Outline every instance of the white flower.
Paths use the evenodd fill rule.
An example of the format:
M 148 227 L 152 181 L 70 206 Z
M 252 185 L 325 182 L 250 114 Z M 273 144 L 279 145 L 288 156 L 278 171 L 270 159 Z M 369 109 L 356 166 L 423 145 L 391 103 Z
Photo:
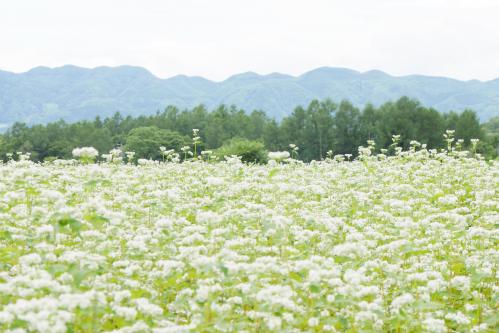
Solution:
M 308 326 L 313 328 L 314 327 L 318 326 L 319 324 L 319 319 L 315 317 L 310 317 L 312 318 L 309 318 L 308 322 Z
M 278 330 L 281 328 L 282 322 L 281 318 L 274 316 L 269 316 L 266 320 L 267 325 L 270 330 Z
M 290 153 L 286 151 L 280 151 L 276 152 L 270 152 L 269 151 L 268 156 L 270 160 L 281 161 L 288 159 L 290 157 Z
M 129 307 L 118 306 L 113 307 L 113 309 L 116 313 L 118 316 L 122 317 L 126 320 L 129 321 L 134 321 L 137 315 L 137 311 L 133 308 Z
M 457 276 L 453 278 L 452 278 L 450 282 L 451 286 L 462 291 L 469 291 L 470 287 L 470 278 L 466 276 Z
M 444 317 L 447 319 L 455 322 L 459 325 L 467 325 L 471 322 L 470 321 L 463 313 L 458 311 L 457 313 L 449 313 Z
M 15 160 L 0 165 L 0 331 L 45 332 L 64 333 L 70 330 L 85 330 L 88 313 L 102 330 L 106 324 L 113 333 L 135 333 L 198 332 L 209 326 L 218 331 L 316 331 L 333 332 L 349 327 L 357 330 L 446 332 L 452 330 L 477 332 L 494 330 L 491 325 L 476 322 L 478 309 L 486 322 L 496 311 L 495 297 L 499 289 L 494 282 L 498 275 L 495 263 L 499 220 L 496 181 L 499 163 L 440 151 L 399 150 L 392 157 L 393 145 L 383 158 L 362 156 L 353 160 L 346 155 L 314 162 L 281 164 L 273 159 L 266 165 L 246 165 L 236 156 L 218 163 L 166 163 L 141 159 L 138 165 L 101 163 L 83 167 L 74 160 L 39 164 Z M 164 148 L 164 161 L 174 161 L 179 155 Z M 344 317 L 344 326 L 336 328 L 338 316 Z M 79 222 L 75 225 L 60 216 L 69 216 Z M 464 299 L 460 303 L 451 295 L 457 293 Z M 371 155 L 376 154 L 370 142 Z
M 8 312 L 4 311 L 0 311 L 0 323 L 8 325 L 13 322 L 14 318 L 15 318 L 14 315 Z
M 398 314 L 403 307 L 407 305 L 412 303 L 414 301 L 414 297 L 410 294 L 406 293 L 393 299 L 390 306 L 392 312 Z
M 80 147 L 82 148 L 77 148 L 73 149 L 72 154 L 75 157 L 80 158 L 84 158 L 93 159 L 99 155 L 98 151 L 95 148 L 91 147 Z
M 436 333 L 443 333 L 447 332 L 447 329 L 445 325 L 445 321 L 440 319 L 430 318 L 428 318 L 423 321 L 423 325 L 429 332 Z
M 152 316 L 159 316 L 163 314 L 163 309 L 160 307 L 154 304 L 150 303 L 148 299 L 144 298 L 139 298 L 134 300 L 134 301 L 137 306 L 138 310 L 144 314 Z

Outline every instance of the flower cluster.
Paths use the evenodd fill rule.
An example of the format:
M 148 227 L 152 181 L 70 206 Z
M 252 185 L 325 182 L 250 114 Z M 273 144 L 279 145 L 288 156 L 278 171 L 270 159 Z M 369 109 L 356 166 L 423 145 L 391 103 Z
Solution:
M 268 153 L 268 157 L 271 161 L 272 160 L 279 162 L 284 161 L 290 158 L 290 153 L 287 151 L 278 151 L 276 152 L 270 152 Z
M 95 148 L 91 147 L 83 147 L 79 148 L 72 149 L 72 153 L 73 157 L 82 159 L 83 160 L 94 160 L 99 154 L 97 150 Z
M 362 157 L 352 160 L 345 155 L 311 163 L 270 163 L 266 165 L 247 165 L 235 156 L 214 164 L 195 159 L 186 163 L 163 163 L 139 159 L 137 164 L 33 163 L 27 160 L 11 161 L 0 166 L 0 332 L 144 332 L 148 333 L 179 332 L 492 332 L 497 328 L 499 212 L 499 162 L 427 150 L 414 142 L 410 151 L 397 151 L 395 156 L 376 155 L 372 152 L 373 144 L 361 149 Z M 82 147 L 74 156 L 97 157 L 97 151 Z M 290 153 L 270 153 L 274 160 L 288 160 Z M 112 158 L 123 155 L 115 151 Z

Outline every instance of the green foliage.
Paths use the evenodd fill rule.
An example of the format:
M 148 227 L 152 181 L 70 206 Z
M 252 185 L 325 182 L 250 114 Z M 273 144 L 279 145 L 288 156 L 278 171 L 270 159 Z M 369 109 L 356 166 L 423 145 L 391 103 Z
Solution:
M 30 152 L 32 161 L 52 160 L 56 158 L 71 158 L 73 148 L 91 146 L 103 154 L 115 147 L 122 147 L 126 151 L 135 151 L 135 158 L 161 159 L 159 146 L 178 151 L 184 145 L 191 145 L 192 128 L 199 129 L 202 144 L 197 146 L 198 154 L 203 150 L 216 150 L 235 137 L 263 143 L 265 148 L 270 151 L 289 150 L 289 144 L 295 144 L 299 147 L 298 158 L 305 161 L 324 159 L 330 150 L 335 154 L 357 154 L 357 147 L 366 144 L 366 140 L 375 140 L 377 149 L 388 148 L 392 142 L 392 135 L 401 134 L 400 144 L 407 149 L 411 140 L 416 140 L 430 148 L 445 148 L 443 134 L 447 128 L 455 131 L 455 138 L 464 140 L 464 149 L 470 149 L 470 139 L 475 138 L 481 139 L 476 151 L 489 159 L 496 158 L 499 147 L 498 121 L 495 117 L 481 127 L 475 112 L 468 110 L 460 113 L 452 112 L 443 114 L 434 109 L 424 107 L 418 101 L 403 97 L 394 102 L 386 102 L 378 107 L 368 104 L 361 110 L 345 99 L 338 104 L 327 99 L 323 101 L 313 100 L 307 107 L 299 106 L 279 123 L 261 111 L 246 112 L 234 106 L 222 105 L 210 112 L 202 105 L 184 111 L 170 105 L 163 111 L 149 116 L 125 117 L 119 113 L 107 118 L 96 117 L 94 121 L 82 121 L 71 124 L 61 121 L 29 127 L 22 123 L 16 123 L 4 134 L 0 136 L 0 159 L 6 160 L 7 153 Z
M 267 151 L 266 151 L 263 143 L 258 141 L 251 141 L 246 139 L 238 138 L 234 138 L 215 151 L 215 155 L 222 159 L 226 156 L 236 155 L 241 157 L 241 161 L 249 163 L 267 163 Z
M 181 135 L 180 133 L 162 129 L 154 126 L 150 126 L 148 127 L 139 127 L 132 130 L 130 132 L 126 139 L 125 151 L 131 151 L 135 152 L 137 158 L 160 159 L 160 154 L 159 147 L 163 146 L 167 149 L 174 149 L 178 151 L 183 146 L 189 143 L 189 138 Z
M 464 139 L 466 145 L 470 145 L 470 140 L 474 138 L 483 139 L 483 132 L 480 126 L 476 113 L 471 110 L 466 110 L 462 112 L 456 125 L 456 132 L 455 134 L 457 138 Z
M 483 132 L 485 139 L 483 142 L 479 143 L 479 147 L 487 159 L 491 159 L 496 158 L 499 154 L 499 116 L 491 119 L 487 123 L 482 124 L 481 128 Z

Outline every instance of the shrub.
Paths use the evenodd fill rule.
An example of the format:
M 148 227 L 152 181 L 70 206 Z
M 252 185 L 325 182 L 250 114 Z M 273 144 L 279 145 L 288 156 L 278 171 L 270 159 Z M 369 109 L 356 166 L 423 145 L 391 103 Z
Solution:
M 265 148 L 263 143 L 259 141 L 253 141 L 245 139 L 239 138 L 234 138 L 226 143 L 221 147 L 215 151 L 215 155 L 220 159 L 224 159 L 224 156 L 228 156 L 235 155 L 240 156 L 242 161 L 248 163 L 266 163 L 268 158 L 268 154 Z
M 188 137 L 184 136 L 177 132 L 166 130 L 152 126 L 150 127 L 141 127 L 131 130 L 126 139 L 125 151 L 131 151 L 135 152 L 135 157 L 140 158 L 153 159 L 157 160 L 161 159 L 160 148 L 162 145 L 166 149 L 173 149 L 176 151 L 180 151 L 181 147 L 190 143 L 190 139 Z

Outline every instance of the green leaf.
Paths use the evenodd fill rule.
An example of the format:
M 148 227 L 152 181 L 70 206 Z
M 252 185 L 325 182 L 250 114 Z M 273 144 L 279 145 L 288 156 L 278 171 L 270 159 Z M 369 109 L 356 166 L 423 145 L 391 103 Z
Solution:
M 53 264 L 49 266 L 48 267 L 47 269 L 49 273 L 50 273 L 54 276 L 58 276 L 60 274 L 68 271 L 68 266 L 64 264 Z
M 69 227 L 70 230 L 75 233 L 79 233 L 83 225 L 80 221 L 74 218 L 66 216 L 62 217 L 57 220 L 57 226 L 62 227 Z
M 344 263 L 351 260 L 351 258 L 346 256 L 334 256 L 334 258 L 335 262 L 340 264 L 343 263 Z
M 314 293 L 319 293 L 321 288 L 320 287 L 318 284 L 311 284 L 310 287 L 311 292 Z
M 224 265 L 222 264 L 224 263 L 220 263 L 219 267 L 222 272 L 223 273 L 225 277 L 227 277 L 229 272 L 228 268 Z
M 271 170 L 268 175 L 268 178 L 271 178 L 277 174 L 279 170 L 278 168 L 275 168 Z
M 88 215 L 87 214 L 84 218 L 88 221 L 96 228 L 100 228 L 105 224 L 109 222 L 109 219 L 103 216 L 92 214 Z
M 499 313 L 495 313 L 486 319 L 485 321 L 489 326 L 494 327 L 498 327 L 499 323 Z
M 0 234 L 0 239 L 5 240 L 12 240 L 12 236 L 11 232 L 7 230 L 3 230 Z

